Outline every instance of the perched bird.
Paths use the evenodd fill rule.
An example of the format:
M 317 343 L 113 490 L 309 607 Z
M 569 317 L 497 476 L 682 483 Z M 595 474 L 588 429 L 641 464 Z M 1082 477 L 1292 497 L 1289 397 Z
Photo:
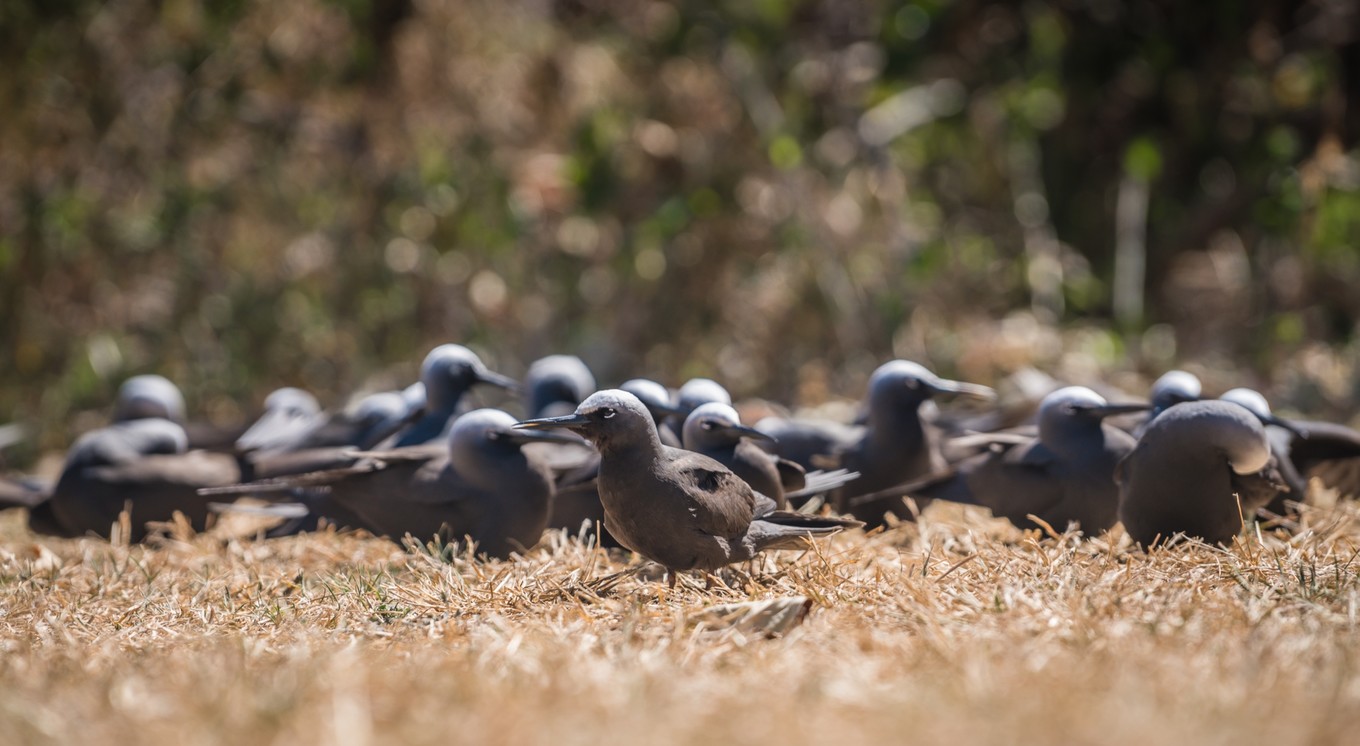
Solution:
M 515 389 L 518 385 L 515 380 L 489 370 L 475 353 L 461 345 L 445 344 L 435 348 L 426 357 L 422 365 L 421 378 L 424 394 L 424 414 L 407 428 L 396 435 L 391 447 L 396 448 L 427 443 L 441 438 L 458 412 L 459 405 L 464 395 L 476 384 L 487 384 L 506 389 Z
M 68 536 L 92 533 L 107 537 L 125 507 L 130 510 L 131 526 L 130 541 L 141 541 L 148 535 L 147 522 L 171 520 L 176 511 L 182 513 L 196 530 L 204 530 L 209 513 L 208 502 L 197 495 L 197 488 L 224 485 L 239 481 L 240 475 L 235 459 L 231 455 L 187 450 L 187 437 L 181 425 L 164 419 L 152 418 L 120 422 L 82 436 L 69 451 L 64 469 L 50 496 L 51 516 Z
M 773 500 L 757 492 L 720 463 L 704 455 L 662 445 L 647 408 L 634 396 L 618 389 L 593 393 L 571 415 L 520 422 L 517 429 L 568 428 L 593 441 L 601 455 L 599 482 L 605 527 L 626 547 L 666 567 L 673 587 L 677 572 L 689 570 L 711 571 L 752 557 L 767 549 L 806 547 L 806 540 L 856 526 L 858 522 L 777 511 Z
M 527 400 L 528 417 L 552 416 L 572 412 L 581 401 L 596 390 L 596 382 L 594 376 L 584 362 L 579 357 L 568 355 L 551 355 L 535 361 L 529 366 L 522 384 Z
M 438 536 L 449 544 L 470 536 L 480 553 L 499 558 L 534 547 L 544 530 L 553 493 L 552 475 L 547 465 L 521 448 L 530 441 L 575 441 L 570 436 L 514 430 L 515 417 L 497 409 L 478 409 L 455 419 L 446 442 L 353 455 L 352 463 L 345 467 L 204 491 L 202 495 L 286 493 L 307 502 L 320 489 L 325 498 L 358 515 L 363 529 L 398 540 L 407 534 L 423 541 Z
M 1046 395 L 1040 404 L 1037 432 L 1032 428 L 956 438 L 955 444 L 966 440 L 975 453 L 935 476 L 854 499 L 854 504 L 899 499 L 905 496 L 982 505 L 1021 528 L 1038 528 L 1033 516 L 1059 532 L 1076 523 L 1089 538 L 1107 530 L 1117 522 L 1119 492 L 1113 478 L 1115 467 L 1137 445 L 1133 436 L 1103 421 L 1107 417 L 1149 409 L 1147 404 L 1111 404 L 1087 387 L 1067 387 Z
M 864 426 L 853 427 L 813 421 L 766 418 L 756 428 L 777 438 L 776 453 L 809 468 L 843 468 L 860 473 L 860 478 L 833 493 L 835 508 L 871 525 L 880 525 L 890 503 L 874 502 L 852 506 L 850 498 L 875 492 L 941 471 L 946 465 L 939 451 L 938 437 L 920 411 L 933 397 L 946 394 L 994 400 L 995 392 L 984 386 L 941 379 L 919 364 L 898 359 L 881 365 L 870 377 Z
M 1179 534 L 1221 544 L 1230 542 L 1242 530 L 1244 517 L 1249 518 L 1287 487 L 1276 468 L 1263 425 L 1253 413 L 1235 403 L 1212 400 L 1182 403 L 1165 410 L 1149 424 L 1134 450 L 1116 466 L 1115 477 L 1120 489 L 1119 516 L 1130 536 L 1143 546 L 1172 541 Z

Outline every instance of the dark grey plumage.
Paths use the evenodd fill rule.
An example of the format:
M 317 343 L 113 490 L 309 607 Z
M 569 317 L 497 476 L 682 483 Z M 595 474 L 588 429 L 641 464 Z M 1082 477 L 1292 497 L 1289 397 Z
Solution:
M 685 420 L 694 409 L 706 403 L 718 403 L 731 405 L 733 400 L 729 391 L 718 382 L 708 378 L 693 378 L 686 381 L 676 392 L 672 405 L 672 412 L 665 420 L 664 427 L 669 430 L 677 442 L 683 441 L 682 433 Z
M 1119 517 L 1133 539 L 1143 545 L 1170 541 L 1180 533 L 1212 543 L 1228 543 L 1241 532 L 1244 517 L 1250 518 L 1286 486 L 1278 473 L 1263 426 L 1254 414 L 1237 404 L 1220 401 L 1199 401 L 1179 404 L 1167 409 L 1150 423 L 1134 450 L 1116 467 L 1116 480 L 1120 487 Z
M 1140 437 L 1152 421 L 1163 412 L 1178 404 L 1200 400 L 1202 395 L 1202 383 L 1198 377 L 1191 373 L 1181 370 L 1171 370 L 1160 376 L 1152 385 L 1149 392 L 1149 400 L 1151 407 L 1146 417 L 1134 425 L 1132 431 L 1135 437 Z
M 802 547 L 809 538 L 830 534 L 859 523 L 777 511 L 773 500 L 757 493 L 723 465 L 704 455 L 662 445 L 645 406 L 634 396 L 620 390 L 606 390 L 589 396 L 572 415 L 521 422 L 519 428 L 570 428 L 593 442 L 601 454 L 599 486 L 606 527 L 624 546 L 666 567 L 674 584 L 676 571 L 695 570 L 709 571 L 750 558 L 767 549 Z
M 516 419 L 501 410 L 481 409 L 463 414 L 453 424 L 446 442 L 377 452 L 353 454 L 349 466 L 203 492 L 207 495 L 275 493 L 309 499 L 309 492 L 323 490 L 323 497 L 353 512 L 362 522 L 360 526 L 376 534 L 398 539 L 408 534 L 422 541 L 438 536 L 447 542 L 460 542 L 467 535 L 477 543 L 478 551 L 492 557 L 507 557 L 511 552 L 527 550 L 537 543 L 545 527 L 553 492 L 552 476 L 547 464 L 521 448 L 529 441 L 553 438 L 553 434 L 528 432 L 512 429 Z
M 880 525 L 891 503 L 873 502 L 853 506 L 851 497 L 872 493 L 937 473 L 947 466 L 939 451 L 939 438 L 921 410 L 923 405 L 937 396 L 948 394 L 993 399 L 996 393 L 984 386 L 941 379 L 917 363 L 897 359 L 881 365 L 870 378 L 864 426 L 847 426 L 828 423 L 766 418 L 756 426 L 777 439 L 776 453 L 809 468 L 839 467 L 860 473 L 860 478 L 833 493 L 833 505 L 870 525 Z
M 1040 405 L 1038 427 L 965 437 L 953 441 L 976 451 L 942 474 L 860 498 L 856 501 L 899 499 L 904 496 L 982 505 L 1021 528 L 1038 528 L 1031 514 L 1060 532 L 1075 524 L 1089 537 L 1104 532 L 1117 522 L 1119 492 L 1113 478 L 1115 467 L 1137 444 L 1132 436 L 1103 421 L 1106 417 L 1148 409 L 1146 404 L 1112 405 L 1086 387 L 1067 387 L 1047 395 Z

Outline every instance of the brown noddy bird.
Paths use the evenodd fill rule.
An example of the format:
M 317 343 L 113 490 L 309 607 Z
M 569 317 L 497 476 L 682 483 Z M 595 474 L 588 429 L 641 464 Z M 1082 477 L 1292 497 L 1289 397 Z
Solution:
M 522 384 L 526 399 L 526 409 L 529 417 L 540 417 L 560 415 L 573 411 L 578 404 L 597 389 L 594 376 L 587 365 L 578 357 L 570 355 L 549 355 L 533 362 L 526 371 Z
M 636 397 L 621 390 L 606 390 L 591 395 L 571 415 L 520 422 L 517 429 L 569 428 L 595 444 L 600 453 L 599 492 L 605 515 L 604 525 L 622 545 L 665 567 L 674 586 L 677 572 L 691 570 L 710 571 L 752 558 L 764 550 L 805 547 L 809 539 L 860 525 L 857 521 L 817 517 L 777 510 L 773 499 L 758 493 L 723 465 L 704 455 L 662 445 L 647 408 Z
M 857 475 L 841 471 L 830 473 L 818 471 L 806 472 L 801 465 L 768 452 L 759 446 L 758 442 L 774 443 L 774 437 L 740 423 L 739 415 L 732 406 L 716 402 L 709 402 L 694 409 L 686 419 L 683 429 L 684 448 L 710 457 L 732 470 L 757 492 L 773 499 L 781 511 L 787 507 L 791 498 L 807 497 L 837 488 L 855 479 Z
M 870 526 L 881 525 L 892 502 L 874 502 L 852 506 L 850 498 L 875 492 L 940 472 L 947 466 L 939 450 L 939 438 L 922 412 L 923 405 L 940 395 L 960 395 L 992 400 L 996 392 L 985 386 L 942 379 L 917 363 L 895 359 L 880 366 L 870 378 L 863 426 L 831 425 L 824 423 L 766 417 L 756 427 L 777 439 L 776 453 L 809 468 L 840 467 L 861 474 L 859 478 L 833 493 L 833 503 L 839 511 L 849 513 Z
M 488 369 L 478 356 L 468 348 L 455 344 L 444 344 L 433 349 L 422 362 L 421 379 L 424 395 L 424 414 L 394 437 L 391 447 L 396 448 L 433 442 L 446 435 L 451 422 L 459 415 L 459 406 L 465 394 L 476 385 L 487 384 L 505 389 L 515 389 L 519 386 L 515 380 Z
M 1114 474 L 1120 489 L 1119 516 L 1131 538 L 1145 546 L 1173 541 L 1181 534 L 1211 543 L 1227 544 L 1242 531 L 1243 522 L 1287 487 L 1279 473 L 1263 426 L 1255 414 L 1235 403 L 1211 400 L 1181 403 L 1167 409 L 1150 422 L 1134 450 L 1119 463 Z
M 1149 402 L 1151 407 L 1146 416 L 1133 424 L 1131 431 L 1135 437 L 1140 437 L 1152 421 L 1163 412 L 1176 405 L 1202 399 L 1202 381 L 1195 374 L 1182 370 L 1171 370 L 1160 376 L 1152 385 L 1149 391 Z
M 468 536 L 476 542 L 479 553 L 501 558 L 536 545 L 544 530 L 553 493 L 552 475 L 546 463 L 521 448 L 528 442 L 547 440 L 574 441 L 570 436 L 514 430 L 516 418 L 498 409 L 480 409 L 463 414 L 454 421 L 446 442 L 368 453 L 354 453 L 351 466 L 201 492 L 205 495 L 284 493 L 307 500 L 308 491 L 323 490 L 326 498 L 355 513 L 362 521 L 362 528 L 397 540 L 408 534 L 422 541 L 437 536 L 452 544 Z
M 1289 491 L 1280 493 L 1266 506 L 1266 510 L 1275 515 L 1283 516 L 1293 512 L 1289 502 L 1301 502 L 1306 498 L 1308 480 L 1315 477 L 1325 486 L 1345 496 L 1360 497 L 1360 432 L 1341 424 L 1279 417 L 1274 415 L 1267 400 L 1259 392 L 1246 388 L 1235 388 L 1220 395 L 1221 400 L 1234 402 L 1251 410 L 1266 427 L 1267 437 Z
M 604 510 L 600 500 L 598 487 L 599 457 L 598 453 L 576 468 L 560 473 L 556 481 L 557 490 L 549 523 L 549 529 L 565 529 L 574 535 L 586 527 L 585 537 L 594 534 L 596 525 L 600 527 L 598 542 L 601 547 L 614 548 L 622 546 L 603 526 Z M 650 413 L 661 443 L 668 446 L 680 447 L 680 441 L 665 423 L 666 419 L 679 411 L 671 402 L 671 392 L 658 382 L 649 379 L 635 378 L 624 382 L 619 388 L 637 397 Z
M 899 499 L 906 496 L 981 505 L 1020 528 L 1039 528 L 1031 514 L 1059 532 L 1076 523 L 1089 538 L 1107 530 L 1117 522 L 1119 492 L 1113 478 L 1116 465 L 1136 447 L 1133 436 L 1103 421 L 1106 417 L 1147 410 L 1148 404 L 1111 404 L 1089 388 L 1073 386 L 1049 393 L 1040 404 L 1037 427 L 955 438 L 955 445 L 966 441 L 975 452 L 938 475 L 853 500 L 857 502 Z
M 166 419 L 152 418 L 120 422 L 81 436 L 69 451 L 66 464 L 49 500 L 53 517 L 68 535 L 98 534 L 107 538 L 125 506 L 130 509 L 132 542 L 148 537 L 147 522 L 169 521 L 178 510 L 196 530 L 205 530 L 209 513 L 208 502 L 197 494 L 198 488 L 230 484 L 239 480 L 239 469 L 232 455 L 199 451 L 187 451 L 187 436 L 181 426 Z

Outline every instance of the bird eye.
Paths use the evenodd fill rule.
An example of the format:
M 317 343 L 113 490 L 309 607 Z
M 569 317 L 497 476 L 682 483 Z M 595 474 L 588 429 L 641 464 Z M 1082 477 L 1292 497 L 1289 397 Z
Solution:
M 700 426 L 705 430 L 712 430 L 715 426 L 713 422 L 709 421 L 703 421 Z
M 601 410 L 601 416 L 605 419 L 611 419 L 616 415 L 616 411 L 612 408 L 605 408 Z

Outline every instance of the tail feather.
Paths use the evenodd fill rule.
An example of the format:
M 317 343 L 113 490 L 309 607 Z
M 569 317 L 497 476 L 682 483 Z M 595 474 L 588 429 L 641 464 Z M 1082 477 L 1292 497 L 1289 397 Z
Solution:
M 752 553 L 775 549 L 795 549 L 806 548 L 808 540 L 832 535 L 846 529 L 862 526 L 861 522 L 849 519 L 815 516 L 779 511 L 753 521 L 745 538 Z
M 814 471 L 806 474 L 806 483 L 804 487 L 796 491 L 785 494 L 786 499 L 799 499 L 831 491 L 859 479 L 860 473 L 842 468 L 830 471 Z
M 851 498 L 849 504 L 856 507 L 892 501 L 908 497 L 942 500 L 965 504 L 979 504 L 960 473 L 954 469 L 949 469 L 921 479 Z

